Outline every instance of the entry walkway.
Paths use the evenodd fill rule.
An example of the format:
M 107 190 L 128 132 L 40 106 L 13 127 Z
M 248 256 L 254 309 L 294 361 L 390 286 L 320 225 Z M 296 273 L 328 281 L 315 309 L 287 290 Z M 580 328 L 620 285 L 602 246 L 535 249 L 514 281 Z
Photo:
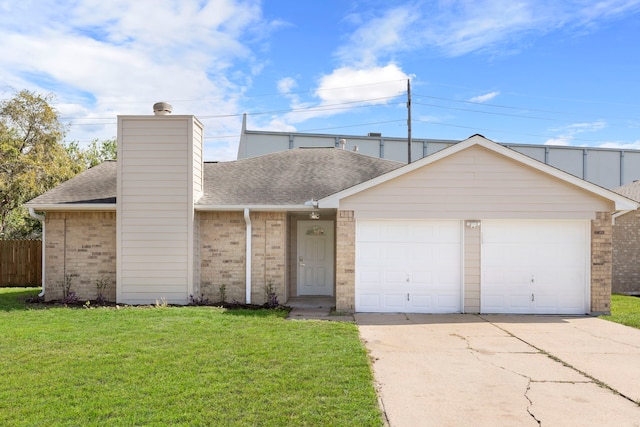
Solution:
M 294 297 L 289 299 L 285 305 L 292 308 L 287 319 L 300 320 L 320 320 L 343 321 L 354 322 L 353 314 L 345 313 L 340 313 L 335 311 L 335 297 L 309 296 L 307 297 Z
M 640 426 L 640 330 L 589 317 L 440 315 L 410 315 L 356 314 L 355 318 L 373 361 L 373 369 L 381 402 L 390 426 Z

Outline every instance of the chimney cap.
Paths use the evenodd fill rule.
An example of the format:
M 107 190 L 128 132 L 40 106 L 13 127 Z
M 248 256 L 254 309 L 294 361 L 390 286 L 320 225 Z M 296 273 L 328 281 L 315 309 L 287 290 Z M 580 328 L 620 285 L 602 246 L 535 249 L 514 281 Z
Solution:
M 171 114 L 172 110 L 172 105 L 166 102 L 158 102 L 153 105 L 153 111 L 155 115 L 166 115 Z

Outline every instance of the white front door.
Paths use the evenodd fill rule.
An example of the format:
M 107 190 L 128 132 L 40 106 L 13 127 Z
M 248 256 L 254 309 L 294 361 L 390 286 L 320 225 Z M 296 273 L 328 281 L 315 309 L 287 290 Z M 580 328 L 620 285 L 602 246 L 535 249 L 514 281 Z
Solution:
M 297 278 L 297 285 L 298 295 L 319 295 L 332 296 L 334 292 L 334 221 L 325 221 L 315 220 L 313 221 L 298 221 L 297 226 Z
M 590 246 L 588 221 L 555 221 L 551 220 L 531 221 L 492 221 L 484 220 L 482 224 L 482 237 L 481 260 L 482 269 L 481 290 L 481 313 L 564 314 L 584 314 L 588 312 L 588 273 Z

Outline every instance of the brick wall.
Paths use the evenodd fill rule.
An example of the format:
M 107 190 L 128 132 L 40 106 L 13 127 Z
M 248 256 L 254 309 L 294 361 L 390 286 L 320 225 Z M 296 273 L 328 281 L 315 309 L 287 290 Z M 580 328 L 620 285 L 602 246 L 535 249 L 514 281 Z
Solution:
M 216 302 L 220 301 L 220 288 L 223 284 L 226 289 L 226 301 L 230 302 L 234 300 L 245 302 L 245 232 L 246 228 L 242 212 L 201 212 L 199 216 L 201 269 L 200 292 L 202 296 Z
M 287 274 L 286 233 L 286 212 L 257 212 L 251 214 L 252 230 L 252 302 L 258 304 L 266 303 L 266 296 L 265 287 L 270 284 L 275 292 L 280 303 L 284 303 L 286 298 L 285 291 L 285 286 Z
M 70 281 L 70 290 L 74 291 L 80 300 L 96 299 L 98 293 L 97 282 L 103 280 L 109 284 L 103 292 L 103 296 L 110 301 L 115 301 L 116 295 L 116 212 L 46 212 L 45 258 L 45 299 L 49 301 L 63 298 L 63 287 L 65 283 L 65 275 Z
M 197 298 L 201 295 L 200 280 L 201 282 L 201 260 L 200 253 L 201 249 L 200 234 L 200 213 L 195 212 L 193 227 L 193 291 L 193 296 Z
M 354 211 L 338 211 L 336 222 L 336 311 L 354 311 L 355 307 L 355 221 Z
M 615 293 L 640 294 L 640 210 L 636 210 L 616 218 L 613 228 L 613 267 L 612 290 Z
M 226 285 L 226 301 L 246 302 L 246 288 L 245 284 L 246 268 L 245 258 L 246 250 L 246 227 L 243 212 L 201 212 L 199 216 L 200 238 L 201 275 L 200 288 L 202 296 L 216 302 L 220 300 L 220 285 Z M 285 303 L 286 259 L 286 213 L 262 212 L 255 212 L 250 214 L 252 226 L 252 303 L 261 304 L 266 301 L 265 286 L 271 283 L 280 303 Z
M 116 212 L 49 212 L 46 216 L 46 290 L 45 297 L 48 301 L 63 298 L 65 275 L 70 278 L 71 288 L 80 300 L 95 299 L 97 295 L 97 281 L 106 280 L 109 284 L 103 295 L 110 301 L 116 301 Z M 203 296 L 213 301 L 219 301 L 220 285 L 226 285 L 226 301 L 245 301 L 245 235 L 246 227 L 242 212 L 204 212 L 198 214 L 195 230 L 199 230 L 200 256 L 200 291 L 196 297 Z M 286 248 L 286 213 L 257 212 L 251 214 L 252 232 L 252 303 L 263 304 L 266 300 L 265 285 L 271 283 L 280 303 L 286 302 L 285 287 L 287 273 Z M 194 273 L 199 273 L 196 266 Z
M 598 212 L 595 219 L 591 221 L 591 310 L 594 314 L 610 312 L 610 307 L 612 280 L 612 229 L 611 214 L 607 212 Z

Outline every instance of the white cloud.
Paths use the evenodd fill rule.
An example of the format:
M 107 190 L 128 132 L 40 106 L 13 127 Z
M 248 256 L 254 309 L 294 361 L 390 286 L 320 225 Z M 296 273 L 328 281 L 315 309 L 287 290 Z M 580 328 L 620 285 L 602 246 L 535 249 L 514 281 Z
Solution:
M 276 117 L 271 119 L 267 124 L 259 125 L 261 124 L 255 125 L 251 125 L 253 130 L 273 131 L 280 132 L 296 132 L 297 130 L 295 127 L 287 123 Z
M 500 94 L 500 92 L 498 91 L 495 91 L 487 93 L 486 94 L 473 97 L 469 100 L 470 102 L 483 103 L 488 101 L 494 98 Z
M 583 122 L 570 124 L 562 128 L 555 130 L 561 133 L 561 134 L 554 138 L 549 139 L 545 143 L 545 145 L 566 145 L 564 146 L 572 145 L 572 142 L 577 139 L 576 136 L 585 133 L 598 131 L 606 128 L 608 124 L 602 120 L 592 122 Z
M 607 123 L 605 121 L 599 120 L 601 121 L 591 122 L 575 123 L 570 125 L 566 127 L 567 132 L 573 135 L 582 133 L 587 132 L 592 132 L 597 131 L 603 129 L 607 127 Z
M 292 78 L 290 77 L 286 77 L 281 79 L 277 82 L 277 86 L 279 93 L 284 94 L 288 94 L 293 89 L 297 86 L 297 85 L 296 81 Z
M 174 104 L 174 113 L 212 115 L 238 114 L 238 96 L 251 81 L 251 70 L 260 70 L 261 66 L 253 56 L 250 45 L 271 30 L 275 24 L 262 19 L 259 0 L 159 1 L 115 1 L 81 0 L 73 3 L 48 0 L 38 0 L 38 8 L 28 2 L 11 5 L 11 14 L 0 15 L 0 81 L 17 89 L 26 88 L 44 93 L 53 92 L 57 94 L 56 109 L 73 124 L 67 139 L 87 142 L 95 138 L 108 138 L 116 135 L 115 120 L 117 114 L 150 114 L 153 102 L 166 101 Z M 240 117 L 207 120 L 206 134 L 236 134 L 240 127 Z M 239 62 L 247 64 L 247 71 L 230 70 Z
M 640 0 L 603 0 L 558 2 L 551 0 L 448 0 L 442 1 L 426 0 L 384 10 L 375 15 L 353 13 L 344 23 L 360 25 L 353 31 L 346 44 L 338 49 L 336 54 L 341 63 L 366 65 L 375 64 L 390 55 L 418 48 L 433 48 L 445 55 L 453 57 L 479 51 L 510 52 L 529 36 L 546 34 L 550 31 L 561 28 L 577 31 L 587 31 L 602 21 L 640 10 Z
M 411 38 L 408 33 L 421 15 L 407 5 L 386 10 L 382 15 L 368 19 L 357 19 L 366 22 L 352 33 L 347 44 L 338 49 L 336 55 L 341 63 L 353 66 L 369 67 L 377 64 L 380 55 L 406 50 L 411 46 Z
M 604 148 L 622 149 L 627 150 L 640 150 L 640 140 L 638 140 L 630 143 L 616 142 L 608 142 L 597 145 L 597 147 Z
M 552 138 L 548 140 L 544 143 L 544 145 L 555 146 L 569 146 L 573 144 L 571 144 L 572 138 L 568 137 L 563 137 L 563 136 L 556 138 Z
M 330 74 L 321 77 L 318 87 L 315 91 L 316 96 L 322 100 L 322 104 L 329 104 L 368 100 L 367 103 L 374 104 L 386 103 L 389 97 L 395 97 L 407 90 L 407 80 L 411 77 L 394 64 L 389 64 L 385 66 L 375 66 L 364 68 L 343 67 L 336 69 Z
M 411 77 L 405 73 L 396 64 L 390 64 L 382 67 L 377 66 L 366 68 L 359 68 L 343 67 L 336 69 L 330 74 L 321 77 L 314 94 L 321 102 L 317 103 L 301 103 L 297 99 L 291 104 L 292 109 L 306 109 L 302 111 L 297 111 L 286 114 L 282 119 L 285 123 L 299 123 L 316 117 L 327 117 L 346 112 L 351 108 L 370 105 L 380 105 L 387 104 L 397 97 L 406 92 L 407 80 Z

